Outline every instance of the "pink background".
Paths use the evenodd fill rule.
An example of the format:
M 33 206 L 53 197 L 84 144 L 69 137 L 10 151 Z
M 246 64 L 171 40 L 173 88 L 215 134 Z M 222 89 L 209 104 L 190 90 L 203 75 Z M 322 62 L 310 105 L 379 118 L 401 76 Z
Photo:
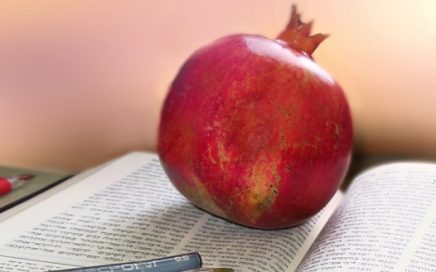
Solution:
M 156 136 L 161 104 L 168 87 L 178 68 L 193 50 L 223 35 L 240 32 L 261 34 L 272 38 L 279 33 L 286 24 L 289 17 L 291 3 L 297 3 L 305 21 L 315 19 L 314 31 L 332 34 L 314 54 L 316 61 L 334 76 L 347 93 L 353 112 L 358 150 L 367 153 L 396 154 L 436 154 L 436 75 L 436 2 L 432 0 L 408 1 L 404 0 L 364 1 L 330 0 L 285 1 L 247 0 L 232 1 L 174 0 L 116 1 L 1 1 L 0 9 L 0 164 L 79 171 L 131 150 L 144 149 L 155 150 Z

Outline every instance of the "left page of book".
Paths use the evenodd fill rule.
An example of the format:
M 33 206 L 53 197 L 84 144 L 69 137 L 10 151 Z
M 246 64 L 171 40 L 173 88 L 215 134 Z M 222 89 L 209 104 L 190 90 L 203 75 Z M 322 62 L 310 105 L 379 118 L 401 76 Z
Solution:
M 339 202 L 341 197 L 338 193 L 326 208 L 307 222 L 295 228 L 275 231 L 255 230 L 233 224 L 208 214 L 194 207 L 181 195 L 175 189 L 167 178 L 155 154 L 133 153 L 103 167 L 97 171 L 76 182 L 66 182 L 61 189 L 24 210 L 12 215 L 0 217 L 0 271 L 46 271 L 50 269 L 58 269 L 146 259 L 177 254 L 188 251 L 199 251 L 206 266 L 225 266 L 234 268 L 238 271 L 293 271 L 289 268 L 296 265 L 308 249 Z

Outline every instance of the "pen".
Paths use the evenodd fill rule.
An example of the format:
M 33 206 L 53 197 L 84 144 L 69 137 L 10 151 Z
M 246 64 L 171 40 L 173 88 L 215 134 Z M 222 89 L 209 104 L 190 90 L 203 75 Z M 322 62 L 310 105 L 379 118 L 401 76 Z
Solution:
M 15 188 L 22 185 L 23 184 L 32 179 L 36 176 L 35 175 L 29 174 L 21 174 L 23 175 L 19 175 L 11 177 L 0 177 L 0 195 L 2 195 L 6 194 L 10 192 Z
M 104 265 L 88 267 L 78 268 L 59 270 L 50 270 L 53 272 L 122 272 L 126 271 L 133 272 L 177 272 L 189 270 L 193 270 L 201 268 L 202 264 L 201 258 L 198 252 L 192 252 L 190 253 L 182 254 L 173 256 L 156 259 L 139 261 Z

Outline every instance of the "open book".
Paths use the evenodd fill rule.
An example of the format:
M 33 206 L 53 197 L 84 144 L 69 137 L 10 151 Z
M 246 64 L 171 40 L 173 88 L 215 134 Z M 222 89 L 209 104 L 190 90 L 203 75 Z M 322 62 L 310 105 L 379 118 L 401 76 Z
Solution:
M 17 207 L 0 214 L 0 271 L 43 271 L 147 259 L 178 254 L 190 251 L 198 251 L 202 256 L 204 267 L 228 267 L 240 271 L 266 272 L 317 271 L 434 271 L 436 264 L 436 165 L 425 163 L 396 163 L 373 168 L 357 177 L 345 195 L 339 192 L 322 211 L 300 226 L 282 230 L 256 230 L 233 224 L 204 212 L 193 206 L 175 190 L 163 171 L 155 154 L 145 153 L 131 153 L 94 171 L 82 174 Z

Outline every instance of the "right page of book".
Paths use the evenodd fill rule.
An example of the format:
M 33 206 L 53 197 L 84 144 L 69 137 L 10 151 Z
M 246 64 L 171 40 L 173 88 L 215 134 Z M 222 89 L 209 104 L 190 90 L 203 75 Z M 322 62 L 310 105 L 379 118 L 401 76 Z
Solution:
M 341 205 L 330 219 L 301 264 L 298 271 L 435 271 L 436 263 L 436 164 L 414 163 L 394 163 L 371 169 L 356 178 L 347 192 Z

